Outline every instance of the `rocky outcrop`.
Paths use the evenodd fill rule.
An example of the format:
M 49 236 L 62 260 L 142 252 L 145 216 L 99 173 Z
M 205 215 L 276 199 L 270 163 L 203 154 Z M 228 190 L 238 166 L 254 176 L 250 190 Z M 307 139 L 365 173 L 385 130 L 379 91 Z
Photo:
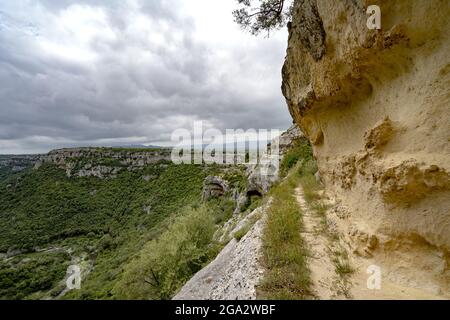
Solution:
M 286 153 L 300 142 L 305 136 L 298 126 L 294 124 L 287 130 L 278 137 L 272 140 L 268 145 L 268 149 L 270 153 L 263 154 L 258 164 L 249 166 L 247 169 L 248 181 L 248 185 L 247 192 L 252 193 L 256 193 L 262 195 L 268 192 L 270 188 L 279 178 L 279 169 L 278 165 Z M 272 149 L 275 149 L 275 143 L 278 150 L 277 156 L 278 162 L 276 162 L 276 158 L 271 158 Z
M 43 156 L 42 155 L 35 165 L 36 170 L 45 163 L 51 163 L 66 171 L 67 176 L 85 177 L 92 176 L 100 178 L 114 177 L 122 170 L 137 170 L 142 168 L 147 165 L 157 163 L 161 161 L 171 161 L 171 149 L 151 149 L 141 150 L 113 148 L 69 148 L 62 149 L 54 150 Z
M 257 215 L 261 215 L 261 217 L 239 241 L 234 238 L 230 240 L 225 247 L 214 260 L 190 279 L 182 288 L 173 299 L 179 300 L 256 300 L 256 288 L 263 276 L 264 270 L 261 263 L 261 249 L 262 243 L 261 239 L 267 205 L 256 209 L 243 220 L 234 227 L 230 234 L 232 234 L 244 226 L 246 221 Z
M 0 168 L 5 167 L 9 169 L 13 172 L 16 172 L 21 171 L 29 167 L 30 167 L 34 166 L 41 156 L 42 155 L 0 155 Z
M 220 197 L 224 195 L 229 191 L 229 187 L 228 182 L 220 177 L 216 176 L 209 176 L 207 177 L 206 177 L 203 183 L 202 199 L 205 201 L 209 200 L 212 198 L 216 198 Z
M 279 146 L 279 150 L 281 157 L 285 155 L 288 151 L 301 142 L 301 139 L 304 139 L 304 134 L 296 124 L 294 124 L 284 132 L 280 135 L 278 142 Z
M 262 169 L 260 165 L 253 167 L 248 168 L 248 184 L 247 193 L 252 194 L 257 194 L 262 195 L 268 192 L 273 183 L 277 181 L 278 177 L 278 171 L 275 172 L 275 170 L 272 172 L 266 173 L 268 169 Z
M 295 0 L 293 18 L 289 28 L 289 39 L 286 60 L 284 65 L 282 90 L 293 118 L 311 142 L 318 162 L 321 180 L 342 209 L 335 216 L 337 225 L 356 254 L 368 257 L 381 266 L 384 274 L 392 280 L 410 286 L 445 294 L 450 294 L 450 107 L 450 23 L 448 19 L 449 2 L 439 0 L 421 1 Z M 366 25 L 367 17 L 366 8 L 377 3 L 381 9 L 382 30 L 369 30 Z

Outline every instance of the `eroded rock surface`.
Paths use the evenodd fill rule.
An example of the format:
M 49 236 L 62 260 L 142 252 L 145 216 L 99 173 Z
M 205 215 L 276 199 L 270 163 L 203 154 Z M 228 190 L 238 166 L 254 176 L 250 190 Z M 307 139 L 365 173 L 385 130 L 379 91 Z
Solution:
M 263 276 L 264 270 L 261 264 L 261 249 L 262 243 L 261 238 L 264 225 L 266 205 L 256 209 L 249 216 L 261 215 L 261 217 L 247 233 L 247 234 L 238 241 L 233 237 L 225 247 L 213 261 L 191 278 L 173 299 L 178 300 L 256 300 L 256 288 Z M 245 219 L 236 225 L 231 234 L 239 230 L 248 219 Z
M 229 191 L 229 187 L 228 182 L 221 178 L 222 177 L 214 176 L 209 176 L 204 179 L 203 186 L 202 199 L 206 201 L 212 198 L 217 198 L 222 196 L 228 192 Z
M 371 2 L 362 0 L 296 0 L 294 10 L 293 20 L 289 27 L 289 40 L 286 59 L 283 69 L 283 92 L 293 118 L 312 143 L 322 179 L 330 193 L 346 211 L 336 216 L 337 226 L 345 236 L 354 253 L 371 259 L 382 268 L 384 275 L 395 282 L 439 294 L 450 294 L 450 135 L 450 23 L 448 17 L 450 2 L 441 0 L 419 1 L 404 0 Z M 382 30 L 369 30 L 366 25 L 367 18 L 366 9 L 371 3 L 380 5 L 382 16 Z

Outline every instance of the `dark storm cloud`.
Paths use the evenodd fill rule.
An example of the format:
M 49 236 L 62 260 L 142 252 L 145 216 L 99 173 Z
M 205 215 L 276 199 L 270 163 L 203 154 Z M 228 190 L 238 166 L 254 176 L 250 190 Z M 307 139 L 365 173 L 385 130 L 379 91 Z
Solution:
M 143 143 L 168 139 L 172 131 L 180 127 L 189 128 L 193 120 L 204 120 L 222 130 L 226 128 L 261 128 L 286 127 L 290 120 L 279 90 L 279 71 L 283 49 L 279 41 L 260 40 L 250 43 L 235 43 L 226 33 L 197 36 L 199 30 L 198 21 L 181 10 L 182 1 L 105 1 L 95 0 L 61 1 L 39 0 L 29 5 L 25 2 L 0 4 L 0 153 L 47 151 L 51 148 L 66 146 L 135 143 Z

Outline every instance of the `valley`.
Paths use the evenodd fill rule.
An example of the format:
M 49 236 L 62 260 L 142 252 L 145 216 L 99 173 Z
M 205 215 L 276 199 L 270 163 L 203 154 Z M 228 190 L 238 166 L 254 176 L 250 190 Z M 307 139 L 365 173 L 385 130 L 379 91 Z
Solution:
M 43 161 L 34 169 L 30 167 L 23 171 L 9 174 L 0 181 L 0 296 L 4 298 L 20 299 L 57 297 L 65 285 L 63 281 L 68 266 L 75 260 L 83 265 L 83 290 L 71 292 L 66 296 L 73 298 L 107 299 L 116 297 L 111 291 L 122 275 L 122 270 L 130 260 L 137 255 L 144 244 L 160 236 L 177 216 L 182 215 L 190 208 L 200 205 L 204 179 L 209 175 L 223 173 L 228 169 L 212 166 L 190 165 L 174 165 L 167 161 L 159 159 L 152 164 L 145 164 L 137 170 L 124 170 L 107 177 L 89 176 L 68 176 L 66 170 L 53 163 Z M 210 203 L 212 226 L 222 222 L 234 209 L 234 205 L 228 205 L 224 202 Z M 94 155 L 91 159 L 86 157 L 71 158 L 81 172 L 83 165 L 78 162 L 84 162 L 93 167 L 92 159 L 102 162 L 104 167 L 109 159 Z M 241 170 L 236 167 L 235 176 L 241 175 Z M 206 251 L 202 259 L 207 259 Z

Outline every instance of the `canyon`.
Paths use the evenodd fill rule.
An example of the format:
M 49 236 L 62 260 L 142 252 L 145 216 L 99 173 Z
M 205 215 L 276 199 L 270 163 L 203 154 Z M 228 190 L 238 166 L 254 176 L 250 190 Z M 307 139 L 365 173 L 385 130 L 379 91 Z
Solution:
M 279 139 L 268 144 L 268 150 L 276 143 L 280 152 L 279 167 L 266 162 L 270 155 L 265 153 L 257 164 L 173 163 L 171 148 L 128 148 L 94 147 L 56 149 L 44 155 L 0 156 L 0 298 L 17 299 L 171 299 L 180 300 L 225 299 L 450 299 L 450 43 L 449 0 L 378 0 L 293 0 L 292 20 L 287 24 L 288 40 L 282 75 L 281 90 L 294 123 Z M 82 266 L 82 288 L 77 291 L 65 289 L 66 269 L 73 262 Z M 368 29 L 366 8 L 372 5 L 380 6 L 381 28 Z M 379 271 L 380 280 L 373 290 L 368 283 L 373 270 Z M 181 314 L 196 313 L 206 315 L 208 310 L 180 309 Z

